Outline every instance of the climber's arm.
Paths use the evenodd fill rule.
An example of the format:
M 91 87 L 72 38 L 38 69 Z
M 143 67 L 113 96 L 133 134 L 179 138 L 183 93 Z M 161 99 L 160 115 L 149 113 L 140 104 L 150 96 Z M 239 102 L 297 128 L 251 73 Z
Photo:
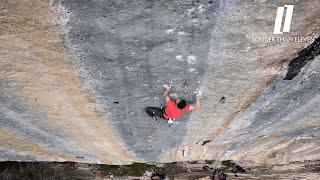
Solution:
M 196 109 L 194 110 L 196 110 L 200 108 L 200 102 L 201 94 L 199 93 L 197 94 L 196 95 L 196 102 L 190 105 L 189 111 L 190 110 Z
M 170 86 L 166 85 L 164 85 L 165 91 L 164 89 L 163 96 L 164 97 L 166 102 L 169 102 L 170 101 L 169 92 L 171 88 Z

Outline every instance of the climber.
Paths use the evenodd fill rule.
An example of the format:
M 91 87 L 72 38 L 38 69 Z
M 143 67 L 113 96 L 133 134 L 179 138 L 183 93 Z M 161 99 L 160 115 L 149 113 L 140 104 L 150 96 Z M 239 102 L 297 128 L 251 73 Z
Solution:
M 165 89 L 163 93 L 163 97 L 165 98 L 166 106 L 165 108 L 161 108 L 149 107 L 146 108 L 146 111 L 151 117 L 156 116 L 161 117 L 159 118 L 167 119 L 169 124 L 173 124 L 174 121 L 179 117 L 185 113 L 191 110 L 200 108 L 200 104 L 201 92 L 199 92 L 195 93 L 196 98 L 196 102 L 193 104 L 187 104 L 185 100 L 181 100 L 177 99 L 176 101 L 171 100 L 169 96 L 169 93 L 171 89 L 171 86 L 167 85 L 163 85 Z

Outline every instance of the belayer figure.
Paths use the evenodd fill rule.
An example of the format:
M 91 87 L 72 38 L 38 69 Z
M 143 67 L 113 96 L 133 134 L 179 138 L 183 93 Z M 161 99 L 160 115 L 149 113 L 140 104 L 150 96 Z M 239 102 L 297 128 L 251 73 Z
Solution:
M 194 109 L 199 109 L 200 107 L 200 102 L 201 94 L 202 93 L 198 92 L 195 94 L 196 98 L 196 102 L 192 104 L 187 104 L 185 100 L 181 100 L 177 99 L 176 101 L 171 100 L 169 96 L 169 93 L 171 89 L 171 86 L 167 85 L 163 85 L 165 89 L 163 93 L 163 97 L 165 98 L 166 105 L 163 109 L 163 107 L 159 108 L 155 107 L 147 107 L 146 110 L 149 116 L 154 117 L 154 116 L 159 117 L 165 119 L 167 119 L 169 124 L 172 125 L 175 120 L 179 117 L 185 113 Z

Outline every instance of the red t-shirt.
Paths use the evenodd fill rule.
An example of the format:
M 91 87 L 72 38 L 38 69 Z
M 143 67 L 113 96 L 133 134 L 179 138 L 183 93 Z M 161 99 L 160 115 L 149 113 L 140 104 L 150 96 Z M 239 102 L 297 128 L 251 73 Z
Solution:
M 177 118 L 183 114 L 184 113 L 190 110 L 190 105 L 186 105 L 183 109 L 179 109 L 177 106 L 176 102 L 174 101 L 168 101 L 167 103 L 166 101 L 166 106 L 165 110 L 164 117 L 169 119 L 170 118 L 172 119 Z

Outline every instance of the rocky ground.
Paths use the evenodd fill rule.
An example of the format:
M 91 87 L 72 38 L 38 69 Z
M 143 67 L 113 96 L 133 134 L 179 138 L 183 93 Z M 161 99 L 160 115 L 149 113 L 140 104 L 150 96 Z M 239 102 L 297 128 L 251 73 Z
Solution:
M 213 179 L 214 176 L 212 172 L 215 170 L 217 174 L 224 172 L 228 179 L 269 179 L 311 179 L 315 180 L 320 178 L 320 161 L 296 162 L 289 164 L 279 166 L 261 165 L 253 167 L 254 166 L 241 166 L 231 161 L 225 161 L 219 162 L 206 160 L 206 161 L 181 162 L 164 164 L 150 164 L 136 163 L 132 165 L 122 166 L 99 164 L 67 163 L 29 162 L 31 163 L 7 162 L 0 163 L 0 178 L 3 179 L 82 179 L 196 179 L 203 180 L 208 179 Z
M 318 160 L 320 152 L 320 95 L 320 67 L 319 44 L 320 22 L 320 2 L 316 0 L 257 0 L 253 1 L 215 0 L 133 1 L 115 0 L 104 1 L 100 0 L 0 0 L 0 161 L 68 161 L 86 163 L 100 163 L 123 165 L 135 162 L 155 162 L 162 163 L 211 159 L 222 160 L 232 160 L 254 166 L 260 164 L 281 165 L 296 161 Z M 145 106 L 159 106 L 163 101 L 160 95 L 164 83 L 174 84 L 172 96 L 185 98 L 191 103 L 194 90 L 203 90 L 203 96 L 201 108 L 186 115 L 169 128 L 165 122 L 159 124 L 148 117 L 144 111 Z M 273 29 L 277 8 L 289 3 L 295 6 L 290 32 L 275 36 Z M 262 37 L 274 38 L 274 41 L 256 41 Z M 282 41 L 296 36 L 303 41 Z

